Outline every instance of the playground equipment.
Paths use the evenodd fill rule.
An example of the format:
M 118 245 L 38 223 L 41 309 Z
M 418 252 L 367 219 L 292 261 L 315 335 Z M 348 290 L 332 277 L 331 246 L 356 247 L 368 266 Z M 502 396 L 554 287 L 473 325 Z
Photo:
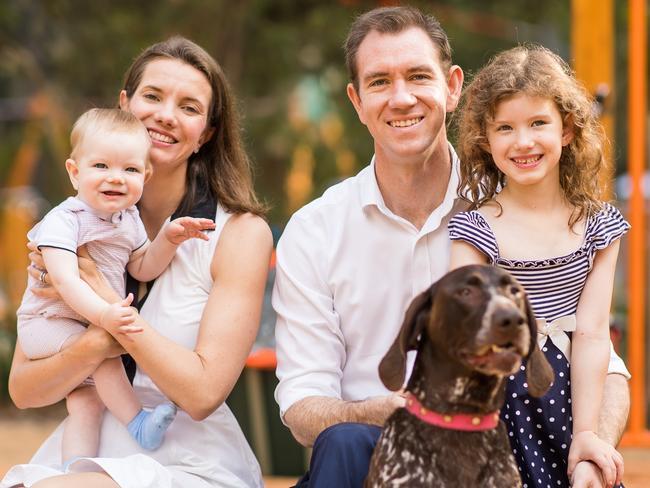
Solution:
M 650 433 L 647 428 L 646 403 L 646 331 L 645 317 L 647 290 L 646 229 L 645 200 L 642 184 L 646 163 L 645 151 L 647 140 L 646 130 L 647 108 L 647 0 L 629 0 L 628 67 L 629 91 L 628 105 L 629 109 L 628 132 L 629 171 L 632 183 L 630 202 L 629 220 L 632 226 L 629 238 L 628 273 L 629 312 L 628 319 L 628 364 L 633 376 L 630 383 L 631 391 L 631 407 L 627 432 L 623 439 L 623 444 L 629 446 L 650 447 Z

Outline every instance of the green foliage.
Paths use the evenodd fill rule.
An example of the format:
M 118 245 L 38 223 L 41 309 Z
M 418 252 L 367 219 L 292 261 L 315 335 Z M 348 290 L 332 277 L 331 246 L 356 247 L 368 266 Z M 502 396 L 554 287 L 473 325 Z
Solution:
M 358 121 L 345 93 L 347 80 L 341 46 L 351 21 L 356 15 L 378 4 L 370 1 L 266 0 L 169 0 L 164 2 L 117 0 L 110 2 L 89 2 L 78 0 L 17 0 L 0 5 L 0 98 L 18 101 L 40 90 L 54 93 L 67 118 L 66 124 L 89 106 L 115 105 L 124 70 L 141 49 L 173 34 L 185 35 L 203 46 L 221 62 L 241 102 L 247 144 L 256 163 L 256 180 L 259 193 L 274 206 L 270 220 L 281 223 L 287 220 L 285 181 L 294 148 L 301 143 L 310 146 L 315 157 L 313 198 L 340 175 L 336 163 L 336 150 L 343 148 L 355 154 L 356 170 L 367 163 L 372 153 L 372 143 L 365 129 Z M 471 72 L 482 64 L 496 51 L 524 41 L 542 42 L 567 55 L 569 1 L 561 0 L 537 1 L 483 0 L 449 0 L 445 1 L 417 1 L 412 3 L 438 16 L 451 38 L 456 62 Z M 323 144 L 318 120 L 311 118 L 307 126 L 296 127 L 288 123 L 290 102 L 298 87 L 308 76 L 319 89 L 322 116 L 334 114 L 342 124 L 343 136 L 336 148 Z M 54 185 L 49 178 L 48 196 L 54 200 L 69 191 L 63 177 Z M 25 124 L 20 115 L 8 120 L 0 119 L 0 136 L 4 136 L 9 127 Z M 0 178 L 13 158 L 15 147 L 0 154 Z M 41 165 L 61 164 L 45 155 Z

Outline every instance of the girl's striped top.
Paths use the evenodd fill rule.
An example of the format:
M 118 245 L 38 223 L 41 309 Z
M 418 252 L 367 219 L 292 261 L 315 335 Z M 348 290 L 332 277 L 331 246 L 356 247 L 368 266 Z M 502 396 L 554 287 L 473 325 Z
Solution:
M 496 265 L 510 272 L 524 287 L 537 318 L 543 318 L 550 322 L 562 316 L 574 314 L 588 274 L 592 268 L 596 251 L 605 248 L 628 231 L 630 227 L 617 208 L 606 202 L 602 210 L 588 218 L 585 229 L 585 236 L 582 244 L 576 251 L 564 256 L 540 260 L 511 260 L 500 257 L 496 238 L 488 223 L 478 211 L 460 212 L 452 218 L 449 224 L 449 235 L 451 240 L 462 240 L 472 245 L 487 256 L 490 264 Z

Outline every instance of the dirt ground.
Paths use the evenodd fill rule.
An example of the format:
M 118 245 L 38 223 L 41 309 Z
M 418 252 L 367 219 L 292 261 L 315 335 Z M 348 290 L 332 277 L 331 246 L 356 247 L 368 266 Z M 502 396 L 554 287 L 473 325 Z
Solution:
M 9 408 L 0 408 L 0 478 L 10 466 L 27 461 L 39 445 L 58 424 L 65 413 L 61 405 L 51 408 L 34 411 L 19 411 Z M 621 450 L 625 460 L 625 488 L 650 488 L 650 449 L 642 449 L 626 448 Z M 266 477 L 266 488 L 285 488 L 292 485 L 295 480 L 291 478 Z

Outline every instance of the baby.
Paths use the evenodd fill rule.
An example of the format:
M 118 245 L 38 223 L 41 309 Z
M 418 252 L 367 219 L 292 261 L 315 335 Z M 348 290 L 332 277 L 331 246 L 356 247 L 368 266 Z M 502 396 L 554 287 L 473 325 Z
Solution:
M 149 241 L 135 205 L 142 195 L 143 185 L 152 173 L 148 157 L 151 142 L 147 131 L 138 119 L 128 112 L 117 109 L 91 109 L 76 121 L 71 134 L 72 153 L 66 163 L 66 169 L 77 195 L 69 198 L 53 209 L 27 234 L 41 251 L 49 277 L 61 298 L 40 298 L 31 291 L 40 284 L 31 276 L 18 312 L 18 341 L 27 358 L 36 359 L 53 355 L 76 341 L 90 323 L 100 326 L 120 327 L 122 334 L 136 333 L 142 330 L 133 324 L 137 314 L 130 306 L 133 298 L 131 294 L 119 303 L 109 304 L 95 293 L 79 276 L 76 251 L 83 244 L 109 283 L 121 297 L 125 295 L 124 269 L 140 282 L 147 282 L 159 276 L 173 258 L 178 245 L 190 238 L 208 239 L 202 231 L 214 229 L 214 223 L 208 219 L 181 217 L 165 224 L 153 242 Z M 108 408 L 143 448 L 153 450 L 161 445 L 166 430 L 176 416 L 176 407 L 171 403 L 161 404 L 146 412 L 135 395 L 119 358 L 104 360 L 91 377 L 67 396 L 66 403 L 69 414 L 63 437 L 63 469 L 78 458 L 96 456 L 103 408 Z M 44 282 L 45 272 L 41 272 L 40 280 Z

